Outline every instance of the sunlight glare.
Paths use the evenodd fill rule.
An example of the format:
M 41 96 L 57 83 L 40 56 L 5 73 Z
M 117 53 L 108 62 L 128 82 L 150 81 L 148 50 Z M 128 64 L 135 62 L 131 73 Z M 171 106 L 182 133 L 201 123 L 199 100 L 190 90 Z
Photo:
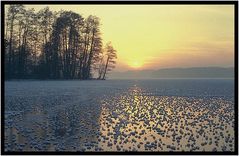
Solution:
M 137 69 L 143 66 L 143 63 L 137 60 L 133 60 L 135 61 L 131 61 L 129 64 L 130 67 Z

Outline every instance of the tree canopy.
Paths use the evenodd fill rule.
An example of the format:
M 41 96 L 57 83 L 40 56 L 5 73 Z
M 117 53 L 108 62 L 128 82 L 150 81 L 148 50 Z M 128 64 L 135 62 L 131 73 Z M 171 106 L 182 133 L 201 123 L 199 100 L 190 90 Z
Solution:
M 111 43 L 108 43 L 104 49 L 100 29 L 100 18 L 96 16 L 91 15 L 85 18 L 79 14 L 71 11 L 65 11 L 53 12 L 47 7 L 36 12 L 32 9 L 27 9 L 22 5 L 9 5 L 5 19 L 5 27 L 4 42 L 5 50 L 4 54 L 5 62 L 5 79 L 24 79 L 28 78 L 45 79 L 91 79 L 95 77 L 99 79 L 105 79 L 107 72 L 113 69 L 117 55 Z

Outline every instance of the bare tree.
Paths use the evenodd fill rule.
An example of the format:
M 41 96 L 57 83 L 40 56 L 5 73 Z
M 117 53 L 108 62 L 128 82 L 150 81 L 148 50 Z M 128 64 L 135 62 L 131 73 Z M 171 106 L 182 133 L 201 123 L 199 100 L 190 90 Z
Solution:
M 99 63 L 100 65 L 100 79 L 105 79 L 106 72 L 111 70 L 113 68 L 114 60 L 116 56 L 114 48 L 112 52 L 112 46 L 107 45 L 106 57 L 103 57 L 102 42 L 100 27 L 100 20 L 98 17 L 90 15 L 85 19 L 79 14 L 69 11 L 65 11 L 53 12 L 47 7 L 37 12 L 32 9 L 27 9 L 22 5 L 9 5 L 5 20 L 6 25 L 4 42 L 5 50 L 5 64 L 6 78 L 43 78 L 58 79 L 62 78 L 67 79 L 72 79 L 76 78 L 81 79 L 92 79 L 94 72 L 99 70 Z
M 106 50 L 106 57 L 107 57 L 105 65 L 104 72 L 102 79 L 104 80 L 106 75 L 108 71 L 110 71 L 114 68 L 115 68 L 116 61 L 115 60 L 117 57 L 116 51 L 111 44 L 111 42 L 108 42 L 106 45 L 105 52 Z
M 7 77 L 11 79 L 14 74 L 14 59 L 15 61 L 14 54 L 14 49 L 13 51 L 14 43 L 14 31 L 16 26 L 16 22 L 18 14 L 22 14 L 21 13 L 24 7 L 22 6 L 24 5 L 10 5 L 8 9 L 7 15 L 6 22 L 5 22 L 7 26 L 6 29 L 5 38 L 8 42 L 8 46 L 6 50 L 5 48 L 5 51 L 8 50 L 5 55 L 8 57 L 8 62 L 6 63 L 7 69 Z M 8 34 L 8 30 L 9 32 L 9 36 L 7 36 Z

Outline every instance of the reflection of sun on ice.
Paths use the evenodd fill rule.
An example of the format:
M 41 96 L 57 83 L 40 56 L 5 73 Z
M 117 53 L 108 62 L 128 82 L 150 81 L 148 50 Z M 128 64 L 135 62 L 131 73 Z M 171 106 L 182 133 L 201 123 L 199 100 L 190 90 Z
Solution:
M 142 67 L 143 65 L 143 63 L 139 61 L 135 60 L 131 62 L 130 61 L 129 66 L 136 69 Z

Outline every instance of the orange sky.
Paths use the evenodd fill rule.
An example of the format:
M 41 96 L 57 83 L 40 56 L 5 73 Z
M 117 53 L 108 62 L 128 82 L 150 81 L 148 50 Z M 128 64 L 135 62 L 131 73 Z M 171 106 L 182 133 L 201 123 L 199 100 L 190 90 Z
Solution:
M 104 43 L 111 41 L 113 45 L 118 52 L 118 56 L 117 65 L 115 71 L 122 71 L 134 69 L 156 69 L 172 67 L 185 67 L 208 66 L 222 66 L 224 67 L 233 66 L 234 54 L 234 9 L 232 5 L 48 5 L 51 10 L 58 11 L 62 9 L 65 10 L 71 10 L 80 14 L 86 17 L 89 15 L 95 15 L 101 18 L 101 26 L 102 36 Z M 39 10 L 47 5 L 28 5 L 27 7 Z

